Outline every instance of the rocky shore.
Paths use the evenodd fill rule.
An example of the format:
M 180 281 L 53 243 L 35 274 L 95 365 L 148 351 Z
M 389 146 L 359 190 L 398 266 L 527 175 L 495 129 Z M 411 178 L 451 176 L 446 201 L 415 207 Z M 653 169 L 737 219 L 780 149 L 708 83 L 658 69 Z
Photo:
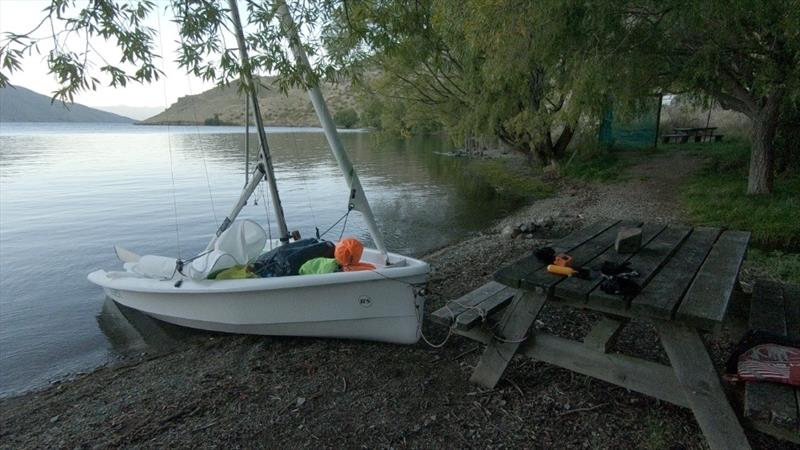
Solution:
M 184 338 L 173 348 L 141 352 L 111 366 L 21 396 L 0 400 L 0 448 L 104 448 L 108 447 L 165 448 L 299 448 L 705 448 L 705 441 L 690 411 L 534 360 L 515 358 L 495 390 L 482 390 L 467 381 L 484 348 L 471 341 L 453 335 L 438 349 L 421 342 L 408 346 L 341 340 L 242 336 L 195 332 Z M 595 185 L 562 185 L 557 196 L 526 207 L 484 232 L 424 257 L 433 266 L 426 309 L 428 313 L 486 282 L 497 268 L 598 217 L 647 216 L 647 220 L 676 221 L 676 209 L 651 195 L 653 201 L 636 209 L 619 209 L 629 198 L 602 199 Z M 547 305 L 535 326 L 561 336 L 579 338 L 599 317 Z M 664 363 L 666 358 L 654 331 L 645 323 L 634 322 L 621 333 L 616 350 Z M 734 331 L 725 329 L 705 337 L 716 364 L 720 367 L 731 350 Z M 790 445 L 751 431 L 748 436 L 754 448 L 788 449 Z M 422 329 L 429 342 L 440 345 L 447 337 L 447 329 L 425 322 Z

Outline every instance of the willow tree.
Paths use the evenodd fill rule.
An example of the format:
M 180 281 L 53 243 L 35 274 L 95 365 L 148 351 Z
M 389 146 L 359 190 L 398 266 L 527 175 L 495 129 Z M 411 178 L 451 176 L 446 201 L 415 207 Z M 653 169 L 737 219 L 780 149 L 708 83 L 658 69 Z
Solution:
M 753 125 L 751 141 L 752 145 L 748 182 L 748 194 L 770 193 L 773 187 L 775 152 L 774 143 L 781 110 L 788 102 L 796 105 L 800 97 L 800 0 L 776 0 L 767 2 L 754 0 L 688 2 L 673 0 L 653 3 L 646 15 L 661 17 L 657 27 L 659 45 L 654 49 L 662 56 L 664 75 L 675 89 L 701 92 L 719 102 L 723 107 L 743 113 L 751 119 Z
M 25 57 L 36 55 L 48 44 L 44 57 L 50 72 L 61 86 L 53 94 L 53 99 L 71 101 L 77 92 L 96 89 L 101 84 L 122 88 L 129 83 L 145 83 L 158 80 L 162 75 L 160 58 L 166 57 L 174 58 L 187 73 L 222 84 L 239 79 L 242 69 L 275 76 L 281 89 L 309 84 L 324 76 L 329 76 L 339 69 L 321 51 L 315 25 L 326 21 L 332 8 L 325 4 L 309 3 L 303 0 L 286 0 L 303 35 L 302 39 L 310 56 L 316 62 L 313 71 L 296 66 L 281 31 L 276 14 L 276 2 L 249 0 L 242 2 L 246 7 L 247 31 L 245 37 L 250 55 L 251 67 L 241 67 L 227 7 L 228 0 L 172 0 L 158 3 L 152 0 L 51 0 L 49 5 L 43 9 L 41 21 L 34 29 L 6 31 L 0 39 L 0 87 L 9 84 L 11 74 L 22 69 Z M 161 40 L 153 24 L 159 23 L 158 5 L 171 9 L 179 31 L 179 48 L 176 55 L 161 55 Z M 114 42 L 116 51 L 109 55 L 99 52 L 95 44 L 99 39 Z
M 593 2 L 590 6 L 575 0 L 566 0 L 562 2 L 552 2 L 552 17 L 567 17 L 591 7 L 590 20 L 578 20 L 560 29 L 551 26 L 549 33 L 555 44 L 585 46 L 593 40 L 602 43 L 599 47 L 614 51 L 614 59 L 608 61 L 620 70 L 619 77 L 632 83 L 643 83 L 663 92 L 684 93 L 702 100 L 715 101 L 725 108 L 743 113 L 752 120 L 751 153 L 748 182 L 748 194 L 770 193 L 773 185 L 775 152 L 774 145 L 781 112 L 797 110 L 800 93 L 800 0 L 777 0 L 765 2 L 758 0 L 709 0 L 700 2 L 683 0 L 610 0 Z M 783 149 L 785 153 L 797 149 Z
M 540 58 L 536 50 L 537 38 L 530 25 L 539 20 L 538 11 L 532 3 L 507 1 L 488 2 L 475 0 L 460 2 L 437 0 L 391 1 L 347 1 L 338 10 L 339 19 L 326 29 L 327 49 L 351 65 L 361 65 L 372 72 L 370 87 L 387 104 L 402 104 L 403 119 L 437 120 L 455 140 L 465 136 L 496 136 L 534 160 L 546 165 L 556 161 L 562 157 L 578 123 L 578 114 L 568 113 L 569 90 L 561 85 L 570 66 L 559 61 L 551 62 Z

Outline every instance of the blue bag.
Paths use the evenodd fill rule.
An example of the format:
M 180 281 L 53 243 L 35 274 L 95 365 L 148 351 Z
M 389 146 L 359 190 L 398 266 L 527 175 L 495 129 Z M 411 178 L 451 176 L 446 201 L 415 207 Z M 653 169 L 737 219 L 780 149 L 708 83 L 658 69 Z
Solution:
M 335 246 L 332 242 L 319 240 L 315 238 L 307 238 L 286 244 L 276 248 L 259 256 L 253 264 L 253 271 L 261 277 L 273 277 L 293 275 L 298 275 L 300 267 L 306 262 L 311 259 L 320 257 L 329 258 L 334 258 Z

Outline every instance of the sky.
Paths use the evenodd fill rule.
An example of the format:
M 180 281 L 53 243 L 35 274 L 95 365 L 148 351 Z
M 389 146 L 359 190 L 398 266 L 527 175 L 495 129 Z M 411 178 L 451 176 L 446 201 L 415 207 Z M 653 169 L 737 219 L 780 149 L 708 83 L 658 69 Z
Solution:
M 156 64 L 167 75 L 151 84 L 130 83 L 124 88 L 98 87 L 97 91 L 85 91 L 75 95 L 75 102 L 93 107 L 123 105 L 133 107 L 143 107 L 164 109 L 175 102 L 181 96 L 198 94 L 213 87 L 213 83 L 204 81 L 186 74 L 174 61 L 177 57 L 178 26 L 171 21 L 173 17 L 167 6 L 168 0 L 156 0 L 158 17 L 153 17 L 148 25 L 160 31 L 161 39 L 156 38 L 156 46 L 164 49 L 155 51 L 164 57 Z M 51 39 L 41 41 L 39 55 L 35 52 L 22 61 L 22 70 L 14 73 L 10 78 L 11 84 L 21 86 L 45 95 L 51 95 L 58 85 L 54 77 L 48 73 L 45 57 L 54 46 Z M 49 0 L 0 0 L 0 35 L 8 32 L 21 33 L 31 31 L 44 17 L 43 9 L 49 4 Z M 98 37 L 92 41 L 92 45 L 110 61 L 119 60 L 113 43 Z M 44 36 L 50 34 L 48 26 L 34 36 Z M 78 46 L 75 50 L 82 50 L 82 46 Z M 74 44 L 67 42 L 68 47 Z

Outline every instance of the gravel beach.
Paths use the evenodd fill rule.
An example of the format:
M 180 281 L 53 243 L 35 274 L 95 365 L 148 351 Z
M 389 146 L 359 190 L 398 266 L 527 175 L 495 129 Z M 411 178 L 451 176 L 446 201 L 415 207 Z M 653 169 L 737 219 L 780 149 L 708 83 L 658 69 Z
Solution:
M 0 448 L 105 448 L 110 447 L 163 448 L 469 448 L 703 448 L 707 447 L 691 411 L 537 361 L 515 357 L 496 389 L 485 391 L 467 381 L 482 352 L 482 346 L 454 335 L 440 348 L 433 348 L 423 342 L 410 346 L 339 340 L 226 335 L 196 332 L 167 349 L 140 352 L 114 364 L 17 397 L 0 400 Z M 676 223 L 683 217 L 674 200 L 674 189 L 650 195 L 640 193 L 641 184 L 665 185 L 650 172 L 609 186 L 573 182 L 561 185 L 556 196 L 523 208 L 481 233 L 424 257 L 433 266 L 426 309 L 428 313 L 487 281 L 497 268 L 596 218 L 627 218 Z M 577 338 L 585 334 L 599 317 L 547 305 L 535 326 L 562 336 Z M 615 350 L 661 362 L 666 358 L 654 331 L 647 324 L 633 322 L 621 335 Z M 734 326 L 705 337 L 715 362 L 721 366 L 738 331 Z M 747 432 L 753 448 L 783 449 L 792 446 L 755 432 Z M 439 344 L 448 336 L 446 328 L 425 322 L 423 329 L 428 341 Z M 513 240 L 503 230 L 529 225 Z

